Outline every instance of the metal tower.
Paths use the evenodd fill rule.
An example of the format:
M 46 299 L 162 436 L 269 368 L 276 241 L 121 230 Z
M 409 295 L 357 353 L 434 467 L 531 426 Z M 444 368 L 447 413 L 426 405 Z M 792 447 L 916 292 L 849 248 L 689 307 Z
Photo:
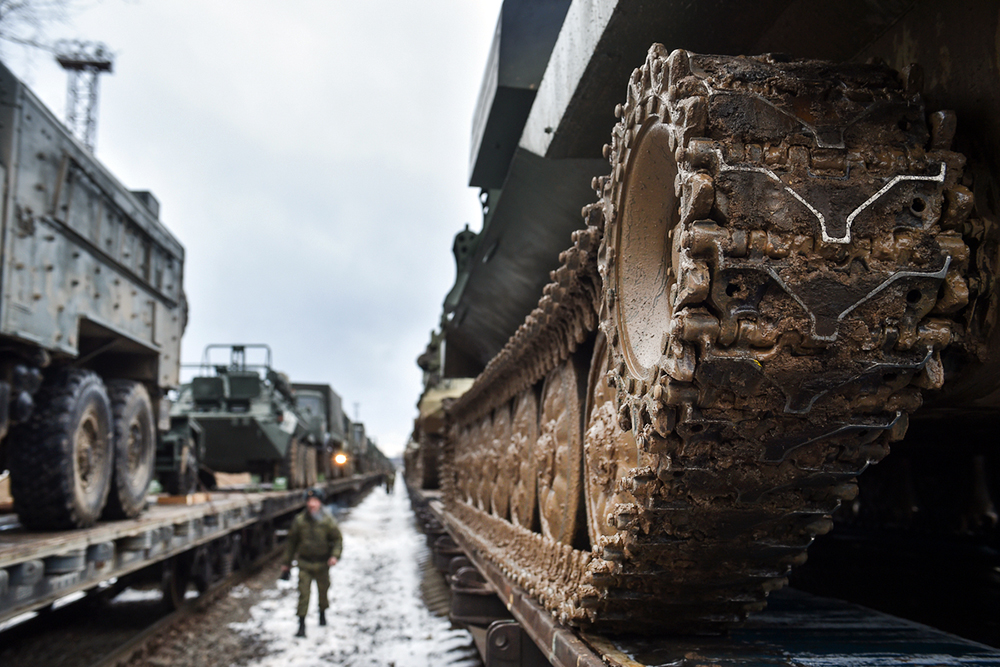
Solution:
M 76 135 L 89 150 L 93 151 L 96 140 L 96 133 L 98 98 L 98 78 L 101 73 L 112 72 L 114 54 L 102 43 L 71 41 L 64 41 L 57 44 L 56 61 L 67 71 L 68 77 L 66 112 L 66 123 L 72 133 Z

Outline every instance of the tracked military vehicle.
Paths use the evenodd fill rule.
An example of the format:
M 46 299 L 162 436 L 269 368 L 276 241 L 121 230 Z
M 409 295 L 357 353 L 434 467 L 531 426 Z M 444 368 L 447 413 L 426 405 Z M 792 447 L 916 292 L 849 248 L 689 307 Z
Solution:
M 1000 565 L 995 498 L 1000 477 L 995 444 L 1000 388 L 996 277 L 998 268 L 997 163 L 1000 155 L 998 17 L 993 3 L 970 3 L 948 14 L 935 3 L 770 3 L 508 2 L 503 7 L 476 115 L 470 184 L 482 188 L 484 230 L 459 244 L 470 255 L 445 303 L 442 378 L 476 377 L 474 385 L 450 406 L 440 474 L 449 527 L 564 623 L 610 632 L 719 632 L 745 619 L 806 560 L 806 548 L 835 525 L 868 527 L 869 535 L 906 534 L 910 544 L 974 544 L 986 575 Z M 908 464 L 874 477 L 864 471 L 890 453 Z M 858 494 L 858 477 L 878 480 L 871 492 Z M 963 605 L 996 611 L 970 592 Z M 954 472 L 943 489 L 934 471 Z M 934 440 L 924 435 L 946 418 Z
M 164 447 L 181 448 L 168 453 L 174 458 L 191 461 L 185 475 L 175 482 L 178 491 L 187 492 L 197 485 L 199 475 L 212 487 L 215 473 L 251 473 L 264 483 L 272 483 L 283 477 L 290 488 L 303 488 L 316 483 L 316 448 L 309 440 L 310 432 L 296 404 L 294 391 L 286 375 L 273 369 L 270 346 L 262 344 L 207 345 L 195 376 L 181 387 L 178 398 L 171 408 L 171 430 L 175 437 L 166 439 Z M 229 359 L 224 363 L 216 363 L 217 350 L 229 350 Z M 247 352 L 263 358 L 248 361 Z
M 68 131 L 28 88 L 0 64 L 0 173 L 4 197 L 0 220 L 0 472 L 9 468 L 14 507 L 23 526 L 35 529 L 61 529 L 92 525 L 99 517 L 128 518 L 140 514 L 153 472 L 157 437 L 169 427 L 167 391 L 178 385 L 180 343 L 188 315 L 182 287 L 184 248 L 158 219 L 159 204 L 148 191 L 129 191 Z

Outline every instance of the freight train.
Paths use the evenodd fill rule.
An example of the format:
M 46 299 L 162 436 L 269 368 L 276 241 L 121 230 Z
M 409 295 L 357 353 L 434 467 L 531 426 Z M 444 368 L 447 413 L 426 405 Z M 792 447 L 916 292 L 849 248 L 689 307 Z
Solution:
M 322 481 L 371 472 L 387 473 L 392 467 L 366 435 L 364 424 L 352 422 L 342 413 L 341 398 L 328 384 L 292 383 L 286 374 L 273 369 L 271 348 L 265 344 L 214 344 L 207 346 L 191 380 L 181 386 L 171 409 L 171 431 L 161 442 L 158 460 L 162 462 L 161 472 L 171 493 L 192 493 L 200 486 L 213 489 L 219 486 L 217 475 L 245 474 L 257 484 L 304 488 Z M 187 462 L 183 471 L 178 471 L 177 460 Z M 220 350 L 228 355 L 219 359 Z
M 1000 228 L 997 224 L 1000 81 L 995 3 L 971 2 L 949 11 L 928 0 L 904 3 L 739 2 L 507 2 L 503 5 L 475 117 L 469 184 L 482 189 L 483 229 L 457 235 L 454 250 L 459 272 L 437 332 L 420 361 L 427 383 L 407 460 L 409 485 L 441 490 L 445 525 L 560 623 L 599 632 L 717 633 L 739 625 L 801 571 L 801 585 L 849 595 L 849 589 L 882 591 L 868 600 L 919 616 L 931 606 L 935 622 L 997 644 L 1000 548 L 996 503 L 1000 474 L 995 434 L 1000 423 L 1000 328 L 997 321 Z M 814 540 L 824 568 L 801 567 Z M 820 538 L 837 525 L 840 543 Z

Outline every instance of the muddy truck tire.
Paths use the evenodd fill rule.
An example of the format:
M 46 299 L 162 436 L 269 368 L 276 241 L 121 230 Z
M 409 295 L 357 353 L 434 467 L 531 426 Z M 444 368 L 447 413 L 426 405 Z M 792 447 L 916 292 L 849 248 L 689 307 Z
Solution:
M 586 228 L 578 232 L 532 314 L 449 413 L 453 421 L 443 482 L 451 516 L 469 541 L 565 623 L 614 632 L 720 632 L 765 606 L 767 593 L 783 586 L 791 566 L 805 561 L 808 544 L 832 527 L 831 513 L 857 493 L 856 477 L 905 435 L 909 414 L 922 404 L 921 390 L 941 388 L 944 378 L 941 351 L 950 345 L 975 345 L 965 327 L 970 249 L 963 235 L 972 195 L 960 185 L 964 158 L 949 150 L 955 118 L 939 113 L 927 121 L 916 68 L 900 74 L 883 65 L 842 65 L 777 57 L 706 56 L 654 46 L 630 80 L 606 154 L 612 174 L 593 180 L 600 201 L 584 209 Z M 489 454 L 482 440 L 462 436 L 487 427 L 495 410 L 510 410 L 534 394 L 557 408 L 549 421 L 562 437 L 538 437 L 535 450 L 543 528 L 548 506 L 562 508 L 560 530 L 541 530 L 491 514 L 464 487 Z M 555 376 L 572 371 L 576 378 L 554 397 Z M 590 374 L 575 369 L 581 358 L 590 359 Z
M 104 516 L 109 519 L 136 518 L 146 506 L 146 494 L 154 472 L 157 442 L 152 404 L 147 390 L 141 383 L 128 380 L 112 380 L 107 384 L 113 417 L 114 449 L 114 461 L 111 490 Z
M 100 377 L 92 371 L 73 369 L 58 372 L 45 383 L 36 396 L 36 408 L 27 422 L 17 425 L 10 434 L 9 460 L 14 508 L 22 525 L 29 529 L 48 530 L 79 528 L 93 525 L 101 515 L 107 501 L 112 473 L 113 453 L 112 412 L 106 389 Z

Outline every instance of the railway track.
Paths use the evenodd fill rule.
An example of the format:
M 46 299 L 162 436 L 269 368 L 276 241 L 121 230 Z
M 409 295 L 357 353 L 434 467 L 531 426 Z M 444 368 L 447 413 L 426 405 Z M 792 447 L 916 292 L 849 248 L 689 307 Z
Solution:
M 172 628 L 204 611 L 222 596 L 257 573 L 267 564 L 277 559 L 284 547 L 276 546 L 272 552 L 260 558 L 248 568 L 235 572 L 224 580 L 215 584 L 208 590 L 197 597 L 186 602 L 181 606 L 142 630 L 125 642 L 98 659 L 89 663 L 87 667 L 124 667 L 144 655 L 150 645 L 165 634 Z
M 842 601 L 790 589 L 773 593 L 768 609 L 750 618 L 747 624 L 721 636 L 645 636 L 630 634 L 607 635 L 562 624 L 545 610 L 512 574 L 493 564 L 481 539 L 446 511 L 438 493 L 410 490 L 411 498 L 435 548 L 439 568 L 462 563 L 475 569 L 485 589 L 494 595 L 501 611 L 493 618 L 479 619 L 481 634 L 489 640 L 480 647 L 486 663 L 514 667 L 642 667 L 658 665 L 715 665 L 719 667 L 754 664 L 790 667 L 806 664 L 822 667 L 849 664 L 929 664 L 979 666 L 1000 664 L 1000 651 L 926 626 Z M 512 656 L 511 646 L 520 648 Z

